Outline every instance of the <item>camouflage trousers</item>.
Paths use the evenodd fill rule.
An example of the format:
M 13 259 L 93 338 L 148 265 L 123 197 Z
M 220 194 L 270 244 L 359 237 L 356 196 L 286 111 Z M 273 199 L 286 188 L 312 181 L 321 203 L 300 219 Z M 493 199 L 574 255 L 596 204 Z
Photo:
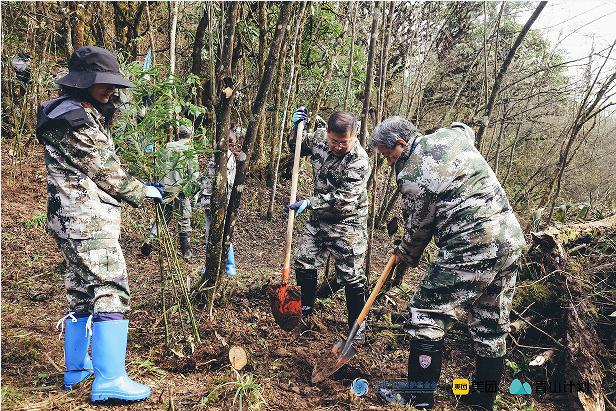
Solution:
M 404 328 L 413 339 L 441 340 L 454 320 L 461 321 L 466 319 L 471 336 L 474 342 L 476 354 L 483 357 L 494 358 L 504 356 L 506 352 L 506 340 L 510 325 L 509 318 L 515 286 L 520 250 L 497 258 L 465 264 L 456 264 L 436 263 L 430 267 L 409 305 L 409 319 Z
M 312 219 L 306 224 L 295 253 L 294 266 L 296 270 L 311 270 L 319 268 L 323 265 L 329 253 L 335 261 L 336 280 L 342 286 L 353 284 L 364 284 L 366 280 L 364 265 L 364 259 L 367 246 L 367 224 L 350 225 L 342 223 L 325 223 Z
M 174 216 L 178 219 L 179 231 L 181 233 L 190 233 L 192 230 L 191 226 L 192 210 L 190 199 L 182 194 L 180 194 L 171 201 L 163 206 L 163 214 L 166 224 L 170 224 L 172 217 Z M 154 223 L 151 228 L 148 238 L 148 242 L 157 236 L 158 227 L 156 223 Z
M 116 312 L 123 313 L 129 310 L 129 302 L 130 294 L 126 266 L 123 254 L 118 239 L 64 239 L 55 237 L 66 264 L 65 285 L 69 307 L 69 311 L 110 312 Z

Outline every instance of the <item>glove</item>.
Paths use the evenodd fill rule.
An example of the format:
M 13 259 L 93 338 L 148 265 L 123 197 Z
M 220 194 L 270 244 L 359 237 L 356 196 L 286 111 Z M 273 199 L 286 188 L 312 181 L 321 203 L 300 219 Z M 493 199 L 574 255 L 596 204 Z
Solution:
M 151 198 L 158 203 L 162 203 L 163 199 L 164 187 L 162 183 L 152 182 L 147 182 L 143 184 L 146 186 L 146 197 Z
M 399 247 L 402 242 L 402 240 L 401 239 L 397 239 L 393 241 L 393 246 L 390 250 L 388 254 L 393 255 L 397 258 L 396 259 L 395 263 L 396 265 L 402 261 L 401 254 L 400 256 L 400 251 L 401 251 Z
M 144 149 L 145 153 L 152 153 L 154 148 L 152 143 L 148 143 L 145 147 Z
M 287 212 L 290 210 L 295 210 L 295 215 L 297 216 L 303 212 L 310 204 L 310 200 L 304 199 L 284 207 L 284 211 Z
M 308 119 L 308 109 L 302 106 L 301 105 L 294 113 L 292 119 L 294 126 L 298 126 L 296 125 L 301 121 L 307 121 Z

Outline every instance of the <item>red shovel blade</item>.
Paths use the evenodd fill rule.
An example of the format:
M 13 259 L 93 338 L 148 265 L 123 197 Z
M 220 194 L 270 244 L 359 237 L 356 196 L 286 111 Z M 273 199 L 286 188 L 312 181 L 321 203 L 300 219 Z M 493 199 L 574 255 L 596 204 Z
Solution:
M 270 303 L 273 315 L 276 322 L 283 330 L 290 331 L 298 325 L 301 319 L 302 312 L 301 309 L 301 291 L 300 287 L 291 285 L 284 283 L 275 284 L 270 282 L 268 286 L 268 292 L 270 299 Z

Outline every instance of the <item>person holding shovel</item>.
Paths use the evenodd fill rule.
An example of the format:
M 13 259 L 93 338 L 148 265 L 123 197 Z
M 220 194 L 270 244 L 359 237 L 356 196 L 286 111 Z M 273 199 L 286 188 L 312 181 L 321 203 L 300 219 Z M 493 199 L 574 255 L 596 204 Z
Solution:
M 345 288 L 349 328 L 353 325 L 363 307 L 365 300 L 365 285 L 364 258 L 367 247 L 367 226 L 368 206 L 367 183 L 371 170 L 367 153 L 356 138 L 357 122 L 353 114 L 338 110 L 330 116 L 327 122 L 327 129 L 319 128 L 313 133 L 307 133 L 302 140 L 301 155 L 309 157 L 313 167 L 314 195 L 298 201 L 285 208 L 296 210 L 296 215 L 307 209 L 312 211 L 310 218 L 302 233 L 295 256 L 294 267 L 297 283 L 301 288 L 302 317 L 306 326 L 311 326 L 317 285 L 317 268 L 322 266 L 329 253 L 335 261 L 336 281 Z M 294 127 L 288 138 L 289 148 L 292 152 L 295 148 L 297 124 L 308 119 L 308 110 L 301 106 L 293 115 Z M 360 341 L 365 338 L 363 331 L 365 324 L 357 335 Z
M 387 118 L 376 127 L 371 143 L 395 169 L 398 186 L 403 198 L 403 209 L 408 215 L 402 240 L 393 250 L 398 259 L 416 268 L 424 249 L 434 236 L 439 252 L 435 262 L 428 269 L 409 305 L 409 319 L 405 328 L 411 339 L 408 367 L 408 385 L 402 397 L 386 387 L 380 390 L 380 396 L 390 402 L 404 402 L 419 408 L 432 408 L 441 369 L 444 334 L 454 320 L 466 319 L 476 352 L 475 389 L 461 399 L 476 410 L 492 410 L 496 392 L 486 392 L 490 385 L 498 387 L 503 372 L 511 306 L 517 271 L 517 262 L 525 245 L 523 233 L 496 175 L 474 145 L 474 131 L 465 124 L 457 123 L 428 135 L 421 135 L 410 121 L 400 117 Z
M 102 401 L 110 399 L 134 401 L 147 399 L 152 389 L 129 378 L 125 368 L 128 322 L 123 316 L 129 309 L 129 288 L 126 263 L 119 243 L 121 200 L 137 208 L 147 197 L 161 203 L 162 197 L 159 188 L 140 181 L 130 175 L 123 169 L 117 156 L 109 128 L 113 119 L 114 107 L 110 100 L 117 88 L 133 87 L 132 83 L 122 76 L 116 56 L 105 49 L 85 45 L 74 52 L 69 61 L 69 73 L 55 82 L 62 87 L 62 96 L 44 103 L 39 109 L 36 135 L 44 150 L 47 173 L 47 231 L 52 234 L 64 258 L 66 271 L 64 278 L 70 312 L 57 323 L 65 329 L 64 347 L 66 368 L 64 375 L 64 388 L 69 389 L 94 374 L 91 390 L 91 401 Z M 92 356 L 88 353 L 91 335 Z

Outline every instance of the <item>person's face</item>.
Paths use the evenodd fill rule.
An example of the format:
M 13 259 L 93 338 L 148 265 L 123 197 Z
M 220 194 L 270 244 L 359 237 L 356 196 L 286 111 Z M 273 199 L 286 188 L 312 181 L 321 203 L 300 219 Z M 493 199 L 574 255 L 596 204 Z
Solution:
M 114 93 L 116 89 L 115 85 L 99 83 L 101 84 L 95 84 L 89 87 L 89 92 L 91 97 L 95 100 L 103 104 L 108 103 Z
M 231 152 L 235 152 L 237 149 L 237 144 L 236 137 L 232 134 L 229 135 L 228 144 L 228 148 Z
M 350 131 L 343 133 L 339 133 L 328 131 L 327 134 L 327 141 L 329 150 L 335 155 L 339 157 L 342 157 L 348 153 L 352 148 L 355 142 L 356 138 Z
M 397 139 L 396 144 L 393 148 L 389 148 L 381 144 L 377 144 L 377 149 L 385 158 L 390 166 L 394 165 L 403 152 L 407 145 L 405 141 L 401 139 Z

